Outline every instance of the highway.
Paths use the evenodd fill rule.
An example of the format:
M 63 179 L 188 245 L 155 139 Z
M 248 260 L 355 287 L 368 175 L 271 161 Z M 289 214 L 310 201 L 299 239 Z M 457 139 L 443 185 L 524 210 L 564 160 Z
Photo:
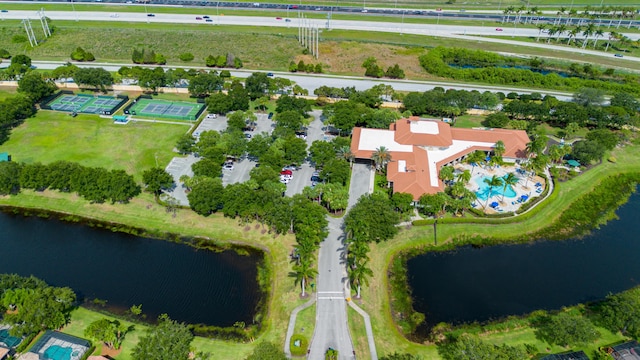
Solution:
M 560 46 L 545 43 L 546 35 L 541 36 L 542 42 L 521 42 L 514 40 L 487 37 L 492 36 L 534 37 L 538 36 L 538 30 L 514 27 L 493 27 L 427 24 L 342 20 L 330 20 L 331 29 L 408 34 L 454 38 L 476 41 L 498 43 L 547 49 L 557 51 L 585 54 L 610 58 L 615 56 L 613 52 L 604 52 L 574 47 Z M 45 14 L 53 20 L 70 20 L 128 22 L 149 23 L 171 23 L 176 24 L 193 23 L 216 25 L 245 25 L 269 27 L 297 27 L 298 19 L 293 19 L 289 22 L 273 17 L 233 16 L 220 16 L 212 15 L 211 24 L 195 18 L 206 14 L 196 12 L 194 8 L 194 15 L 158 13 L 151 17 L 144 13 L 122 13 L 85 11 L 49 11 Z M 3 14 L 3 18 L 19 20 L 29 18 L 33 20 L 37 19 L 36 11 L 30 10 L 13 10 Z M 326 20 L 309 19 L 310 25 L 325 28 L 327 24 Z M 640 40 L 640 33 L 622 33 L 632 40 Z M 625 60 L 640 62 L 640 57 L 626 56 Z M 600 39 L 606 39 L 610 33 L 606 33 Z M 499 28 L 503 31 L 495 31 Z

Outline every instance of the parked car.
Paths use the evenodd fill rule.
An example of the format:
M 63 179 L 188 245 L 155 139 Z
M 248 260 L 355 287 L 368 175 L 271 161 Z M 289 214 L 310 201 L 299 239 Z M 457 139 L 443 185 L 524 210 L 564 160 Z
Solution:
M 207 114 L 206 117 L 208 119 L 213 119 L 217 118 L 217 115 L 213 113 L 209 113 L 211 114 Z
M 312 176 L 311 179 L 310 179 L 312 183 L 317 183 L 323 181 L 317 176 Z
M 244 134 L 245 138 L 250 139 L 252 138 L 252 135 L 247 133 Z
M 232 170 L 234 169 L 234 165 L 231 163 L 225 163 L 223 166 L 223 170 Z
M 268 119 L 272 119 L 273 115 L 274 115 L 273 112 L 270 112 L 268 115 Z

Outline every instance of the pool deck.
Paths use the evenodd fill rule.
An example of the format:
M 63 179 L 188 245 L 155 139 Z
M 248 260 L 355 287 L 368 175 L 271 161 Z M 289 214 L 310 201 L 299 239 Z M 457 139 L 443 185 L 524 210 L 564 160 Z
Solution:
M 472 167 L 470 164 L 455 164 L 456 173 L 466 170 L 472 171 L 472 177 L 467 188 L 475 192 L 480 190 L 476 182 L 485 177 L 491 177 L 494 175 L 502 177 L 511 172 L 515 174 L 519 179 L 518 183 L 512 186 L 517 196 L 511 198 L 507 197 L 502 197 L 503 188 L 494 189 L 499 194 L 491 196 L 486 202 L 480 198 L 474 202 L 477 206 L 474 208 L 482 210 L 488 203 L 484 212 L 488 214 L 496 214 L 506 212 L 514 212 L 520 208 L 522 204 L 517 201 L 523 195 L 527 195 L 530 199 L 541 196 L 542 193 L 547 185 L 543 177 L 535 175 L 533 177 L 519 173 L 520 166 L 515 164 L 508 164 L 500 166 L 491 167 L 487 166 L 478 166 Z M 493 202 L 498 202 L 499 206 L 495 209 L 488 206 Z M 539 183 L 542 186 L 535 186 Z

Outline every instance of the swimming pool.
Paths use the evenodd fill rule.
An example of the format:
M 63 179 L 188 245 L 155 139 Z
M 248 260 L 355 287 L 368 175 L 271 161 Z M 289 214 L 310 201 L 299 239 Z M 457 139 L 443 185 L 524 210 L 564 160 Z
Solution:
M 44 352 L 44 359 L 59 360 L 71 360 L 71 357 L 73 350 L 71 347 L 64 347 L 56 345 L 49 346 Z
M 475 183 L 479 186 L 479 190 L 475 192 L 478 199 L 485 200 L 485 201 L 492 196 L 500 196 L 501 198 L 504 189 L 504 185 L 491 189 L 491 193 L 489 195 L 490 189 L 488 184 L 484 182 L 484 179 L 492 179 L 488 176 L 476 179 Z M 504 194 L 505 198 L 514 198 L 518 195 L 512 187 L 513 186 L 508 186 Z

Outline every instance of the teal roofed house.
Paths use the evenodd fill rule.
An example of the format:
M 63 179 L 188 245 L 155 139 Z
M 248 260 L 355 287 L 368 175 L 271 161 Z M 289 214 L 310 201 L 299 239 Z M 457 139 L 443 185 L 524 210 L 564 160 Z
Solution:
M 11 155 L 10 155 L 6 152 L 0 152 L 0 162 L 7 161 L 11 161 Z

